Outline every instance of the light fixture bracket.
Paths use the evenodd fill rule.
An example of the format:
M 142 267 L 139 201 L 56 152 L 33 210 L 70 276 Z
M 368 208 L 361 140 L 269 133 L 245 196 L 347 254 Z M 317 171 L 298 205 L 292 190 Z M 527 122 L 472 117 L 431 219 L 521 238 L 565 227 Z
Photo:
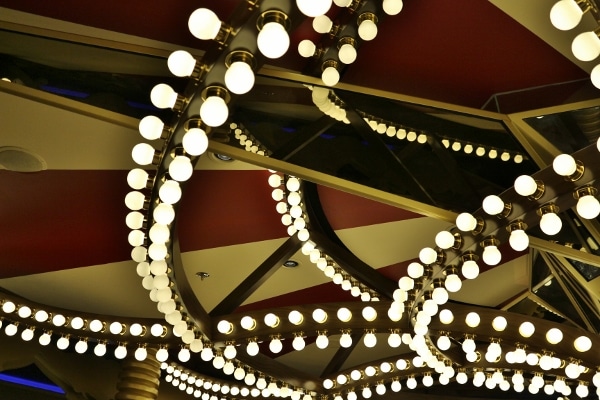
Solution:
M 574 182 L 580 179 L 583 175 L 585 171 L 585 167 L 583 163 L 579 160 L 575 160 L 576 166 L 575 172 L 572 174 L 564 177 L 566 181 Z M 596 31 L 593 31 L 599 35 L 600 35 L 600 27 L 598 27 Z
M 360 25 L 363 21 L 368 20 L 369 20 L 377 24 L 378 20 L 377 16 L 373 13 L 368 11 L 360 14 L 357 19 L 357 24 Z
M 511 233 L 516 230 L 521 230 L 525 231 L 527 228 L 528 227 L 526 223 L 521 220 L 517 220 L 513 222 L 506 226 L 506 230 L 510 233 Z
M 339 70 L 339 65 L 338 61 L 331 59 L 327 59 L 329 60 L 324 61 L 322 65 L 322 71 L 323 71 L 327 68 L 332 67 L 336 69 L 337 70 Z
M 215 96 L 223 98 L 225 101 L 225 103 L 229 103 L 231 99 L 231 96 L 228 90 L 222 86 L 216 85 L 211 85 L 204 88 L 201 93 L 201 98 L 205 101 L 208 97 Z
M 480 246 L 484 248 L 490 246 L 494 246 L 498 247 L 500 245 L 500 241 L 495 237 L 493 236 L 489 236 L 480 242 Z
M 264 27 L 267 23 L 274 22 L 278 23 L 282 25 L 286 31 L 290 31 L 291 22 L 289 17 L 282 10 L 272 9 L 262 12 L 257 19 L 256 25 L 259 31 Z
M 337 44 L 337 48 L 339 49 L 340 48 L 344 45 L 349 44 L 356 48 L 357 42 L 357 41 L 354 37 L 350 36 L 345 36 L 340 38 Z
M 234 62 L 244 62 L 250 66 L 254 71 L 258 65 L 254 56 L 250 51 L 243 49 L 237 49 L 239 50 L 234 50 L 227 54 L 225 60 L 225 64 L 228 69 Z
M 208 134 L 211 128 L 204 123 L 200 117 L 201 116 L 192 116 L 184 122 L 184 129 L 186 132 L 193 128 L 195 128 L 203 130 Z
M 573 193 L 573 195 L 576 200 L 579 200 L 581 197 L 589 195 L 595 197 L 598 193 L 598 189 L 592 186 L 587 185 L 577 188 Z
M 558 206 L 557 206 L 553 203 L 548 203 L 543 205 L 536 210 L 536 214 L 539 216 L 543 216 L 544 214 L 553 213 L 557 214 L 560 210 Z

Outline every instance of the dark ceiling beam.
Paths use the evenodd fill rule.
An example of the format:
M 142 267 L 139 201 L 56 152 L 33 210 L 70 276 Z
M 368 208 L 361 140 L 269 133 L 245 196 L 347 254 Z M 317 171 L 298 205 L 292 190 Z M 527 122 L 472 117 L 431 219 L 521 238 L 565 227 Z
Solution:
M 284 161 L 289 159 L 308 145 L 336 123 L 337 121 L 325 115 L 316 121 L 304 127 L 295 133 L 294 138 L 285 144 L 271 155 L 271 157 Z
M 233 312 L 263 284 L 267 280 L 282 266 L 283 262 L 287 260 L 300 249 L 302 242 L 299 241 L 295 235 L 288 239 L 277 249 L 256 269 L 210 312 L 211 317 L 229 314 Z

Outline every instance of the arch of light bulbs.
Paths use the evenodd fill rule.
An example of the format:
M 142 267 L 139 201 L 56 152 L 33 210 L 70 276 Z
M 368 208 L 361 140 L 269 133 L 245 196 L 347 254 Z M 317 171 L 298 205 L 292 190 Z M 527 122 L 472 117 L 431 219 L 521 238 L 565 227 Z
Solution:
M 593 0 L 559 0 L 552 7 L 549 15 L 550 21 L 554 27 L 562 31 L 568 31 L 577 27 L 580 23 L 585 13 L 591 12 L 600 28 L 600 11 Z M 596 60 L 600 54 L 600 38 L 598 29 L 579 33 L 572 41 L 571 49 L 574 56 L 580 61 L 589 62 Z M 600 88 L 600 63 L 591 70 L 590 76 L 591 81 L 595 87 Z
M 212 361 L 215 368 L 231 371 L 236 350 L 232 343 L 226 343 L 224 349 L 214 348 L 194 321 L 185 316 L 185 306 L 180 299 L 170 262 L 170 227 L 175 217 L 176 205 L 182 195 L 181 184 L 192 175 L 194 158 L 206 151 L 207 141 L 206 134 L 210 127 L 222 125 L 228 118 L 227 104 L 229 92 L 236 93 L 244 91 L 212 84 L 203 88 L 201 95 L 204 100 L 200 109 L 201 122 L 187 128 L 182 141 L 182 149 L 171 149 L 174 128 L 165 127 L 157 118 L 147 117 L 139 130 L 147 140 L 163 140 L 161 151 L 143 142 L 134 148 L 132 156 L 141 167 L 156 166 L 156 172 L 149 174 L 140 168 L 131 172 L 128 181 L 133 190 L 126 198 L 126 204 L 131 210 L 126 222 L 132 230 L 129 240 L 133 248 L 132 257 L 138 264 L 137 270 L 145 287 L 168 323 L 172 325 L 174 335 L 181 337 L 183 344 L 179 357 L 183 361 L 188 360 L 191 352 L 199 352 L 203 360 Z M 436 239 L 437 249 L 427 248 L 420 252 L 419 257 L 424 266 L 413 265 L 408 277 L 402 278 L 388 312 L 391 321 L 399 321 L 407 304 L 415 335 L 404 336 L 416 349 L 427 348 L 418 356 L 436 357 L 436 366 L 446 362 L 441 355 L 432 351 L 431 340 L 427 334 L 428 326 L 440 305 L 445 303 L 449 291 L 460 289 L 457 266 L 441 267 L 448 259 L 458 257 L 461 271 L 466 278 L 476 278 L 478 271 L 477 261 L 479 251 L 473 250 L 458 252 L 465 241 L 463 236 L 469 233 L 476 237 L 491 229 L 483 224 L 483 218 L 462 214 L 457 222 L 460 232 L 440 233 Z M 286 16 L 279 13 L 262 13 L 258 43 L 259 50 L 267 57 L 275 58 L 289 39 L 285 40 Z M 195 36 L 204 40 L 215 40 L 225 45 L 235 30 L 215 18 L 214 13 L 205 10 L 190 16 L 190 27 Z M 179 114 L 189 105 L 190 97 L 181 96 L 165 85 L 159 85 L 151 92 L 151 98 L 156 107 L 172 109 Z M 176 76 L 189 76 L 196 86 L 204 79 L 210 68 L 184 54 L 177 54 L 187 67 L 177 70 L 178 62 L 172 61 L 170 67 Z M 497 235 L 489 235 L 476 242 L 484 247 L 483 261 L 492 264 L 499 262 L 497 247 L 503 236 L 499 231 Z M 556 225 L 557 200 L 537 208 L 543 220 L 549 220 Z M 544 196 L 543 186 L 534 179 L 535 187 L 531 192 L 531 182 L 527 185 L 527 197 L 538 200 Z M 249 56 L 230 56 L 230 69 L 237 61 L 248 64 L 236 69 L 248 74 Z M 565 167 L 559 173 L 575 183 L 580 168 Z M 489 214 L 505 219 L 506 204 L 497 212 L 498 200 L 493 198 Z M 529 221 L 518 220 L 511 224 L 511 232 L 524 231 Z M 580 198 L 595 196 L 593 188 L 580 188 L 576 189 Z M 283 45 L 265 55 L 264 45 L 267 41 Z M 263 40 L 268 31 L 279 36 L 278 40 Z M 375 18 L 367 16 L 360 19 L 368 25 L 375 24 Z M 423 377 L 423 385 L 431 384 L 431 373 L 426 373 Z M 417 383 L 412 375 L 405 383 L 410 388 Z M 362 391 L 363 397 L 370 397 L 370 388 L 366 385 Z M 374 390 L 379 394 L 384 390 L 379 382 Z M 415 342 L 426 342 L 426 347 L 416 347 Z M 200 26 L 204 32 L 194 32 Z M 209 111 L 207 106 L 216 107 Z

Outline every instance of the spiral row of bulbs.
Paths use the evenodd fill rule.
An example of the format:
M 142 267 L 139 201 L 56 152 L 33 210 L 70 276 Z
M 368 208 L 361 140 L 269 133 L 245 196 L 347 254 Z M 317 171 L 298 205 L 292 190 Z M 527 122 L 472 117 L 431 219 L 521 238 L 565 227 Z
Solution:
M 312 91 L 311 98 L 316 107 L 325 114 L 338 121 L 340 121 L 346 124 L 351 124 L 347 117 L 346 112 L 345 105 L 341 99 L 338 98 L 332 90 L 326 88 L 315 86 L 309 86 L 310 90 Z

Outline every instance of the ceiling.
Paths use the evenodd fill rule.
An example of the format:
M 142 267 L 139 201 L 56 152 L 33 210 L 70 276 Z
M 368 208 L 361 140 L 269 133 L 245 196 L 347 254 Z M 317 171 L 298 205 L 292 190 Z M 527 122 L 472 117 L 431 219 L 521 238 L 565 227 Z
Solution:
M 553 0 L 456 2 L 406 0 L 401 14 L 380 19 L 377 39 L 360 43 L 357 61 L 341 71 L 341 82 L 332 89 L 347 114 L 349 124 L 337 123 L 314 106 L 312 90 L 320 85 L 318 60 L 299 57 L 295 47 L 306 37 L 323 46 L 332 46 L 333 38 L 313 32 L 309 18 L 293 20 L 290 50 L 280 60 L 259 60 L 256 84 L 250 94 L 234 97 L 229 118 L 269 152 L 268 158 L 245 151 L 227 125 L 213 130 L 208 152 L 198 159 L 178 208 L 174 260 L 179 288 L 195 301 L 187 304 L 189 315 L 205 314 L 215 320 L 236 318 L 237 313 L 262 313 L 281 307 L 334 307 L 339 301 L 361 308 L 361 302 L 332 282 L 303 254 L 282 223 L 268 181 L 272 169 L 303 180 L 302 194 L 316 243 L 367 290 L 385 303 L 423 247 L 435 246 L 436 233 L 453 228 L 458 212 L 477 212 L 485 196 L 510 192 L 515 178 L 522 174 L 550 176 L 545 168 L 557 154 L 579 152 L 598 138 L 598 93 L 588 80 L 594 64 L 577 61 L 570 53 L 570 43 L 577 32 L 557 32 L 547 18 Z M 1 124 L 0 179 L 5 188 L 0 194 L 0 288 L 6 297 L 76 314 L 124 320 L 164 321 L 164 315 L 150 299 L 131 257 L 125 200 L 128 172 L 135 167 L 130 151 L 139 142 L 138 119 L 152 113 L 173 122 L 173 112 L 153 109 L 148 94 L 156 83 L 167 82 L 180 91 L 187 87 L 185 79 L 170 77 L 165 60 L 172 51 L 184 48 L 196 56 L 220 61 L 225 53 L 212 43 L 197 40 L 187 30 L 188 15 L 199 6 L 211 7 L 224 22 L 240 15 L 241 1 L 123 2 L 82 3 L 68 0 L 53 2 L 0 0 L 0 74 L 13 82 L 0 81 Z M 550 238 L 530 223 L 531 248 L 519 253 L 502 244 L 502 262 L 493 268 L 482 263 L 479 278 L 464 281 L 461 291 L 449 294 L 451 305 L 486 312 L 506 312 L 518 320 L 529 317 L 571 332 L 584 332 L 595 337 L 600 329 L 597 278 L 597 220 L 583 221 L 572 211 L 564 211 L 562 233 Z M 0 371 L 58 385 L 72 398 L 114 398 L 120 366 L 116 359 L 40 347 L 0 333 L 0 346 L 9 355 L 0 362 Z M 240 360 L 274 377 L 277 370 L 293 384 L 313 382 L 322 390 L 322 379 L 387 359 L 415 355 L 407 346 L 388 348 L 383 330 L 374 349 L 358 345 L 347 351 L 339 350 L 339 334 L 331 333 L 331 346 L 321 351 L 314 343 L 316 332 L 308 333 L 304 351 L 285 350 L 277 356 L 266 349 L 258 362 L 240 355 Z M 518 398 L 526 393 L 454 385 L 417 388 L 413 394 L 425 398 Z M 178 340 L 169 335 L 170 360 L 202 376 L 233 381 L 194 354 L 188 363 L 177 361 Z M 372 132 L 364 118 L 414 131 L 427 137 L 426 145 Z M 508 154 L 508 162 L 449 150 L 445 140 Z M 190 398 L 163 380 L 159 399 Z M 578 30 L 593 30 L 595 22 L 587 13 Z M 328 14 L 336 21 L 349 17 L 335 5 Z M 91 381 L 84 371 L 102 375 L 104 384 Z M 294 269 L 280 266 L 287 258 L 299 263 Z M 594 169 L 588 168 L 584 178 L 594 182 Z M 5 326 L 12 318 L 0 311 Z M 397 326 L 410 330 L 405 319 Z M 217 154 L 234 158 L 224 162 Z

